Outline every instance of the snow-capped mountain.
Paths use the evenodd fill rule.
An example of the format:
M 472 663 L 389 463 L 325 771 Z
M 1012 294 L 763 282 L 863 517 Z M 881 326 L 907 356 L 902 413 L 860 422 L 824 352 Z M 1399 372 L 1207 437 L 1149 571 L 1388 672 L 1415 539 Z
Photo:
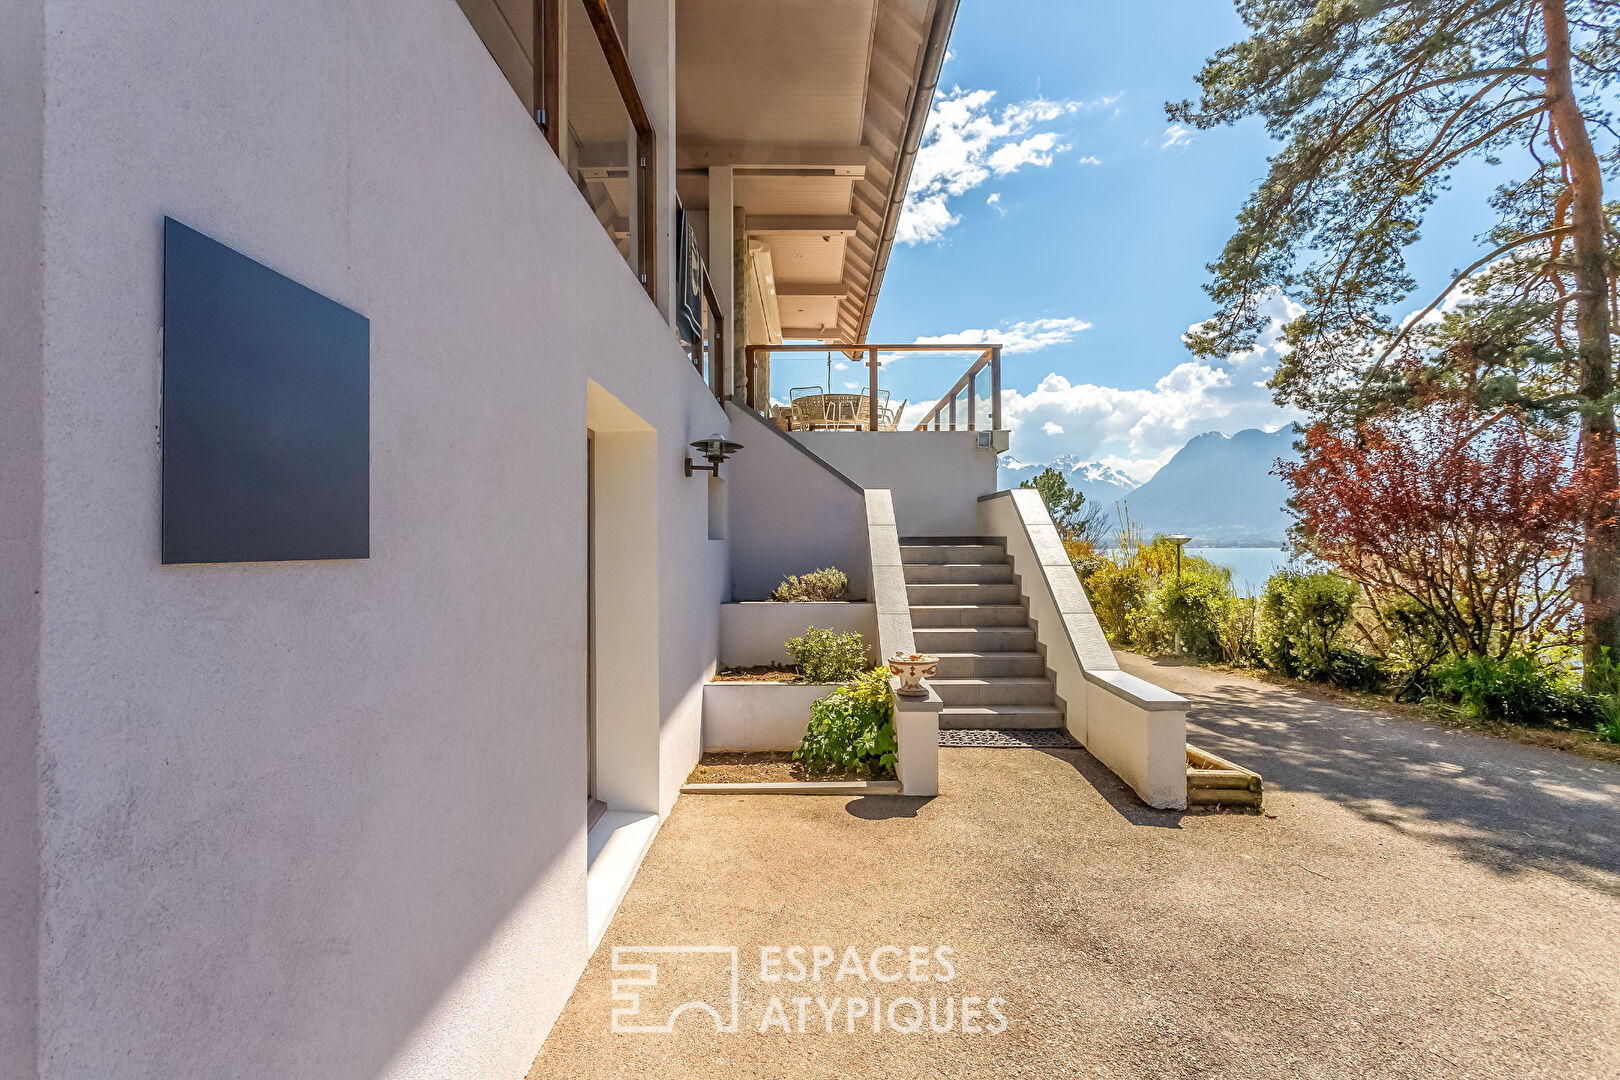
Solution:
M 1278 459 L 1296 459 L 1293 430 L 1286 426 L 1273 433 L 1251 428 L 1229 435 L 1213 431 L 1193 438 L 1127 500 L 1130 514 L 1145 534 L 1183 532 L 1194 537 L 1193 546 L 1279 546 L 1284 542 L 1291 520 L 1285 508 L 1289 490 L 1281 478 L 1271 473 Z
M 1139 485 L 1117 469 L 1063 455 L 1046 464 L 1023 463 L 1003 454 L 998 472 L 1001 487 L 1016 487 L 1049 465 L 1063 470 L 1073 487 L 1114 515 L 1117 503 L 1124 503 L 1133 521 L 1147 537 L 1157 533 L 1185 532 L 1194 538 L 1193 546 L 1277 546 L 1284 542 L 1290 520 L 1284 508 L 1288 489 L 1272 471 L 1276 460 L 1295 458 L 1292 428 L 1285 427 L 1273 433 L 1251 428 L 1229 435 L 1214 431 L 1193 438 L 1147 481 Z
M 1018 461 L 1010 454 L 1003 454 L 999 460 L 998 477 L 1000 486 L 1004 488 L 1016 487 L 1025 480 L 1031 479 L 1047 467 L 1058 468 L 1064 472 L 1071 486 L 1085 495 L 1086 499 L 1108 507 L 1138 486 L 1128 475 L 1116 468 L 1095 462 L 1083 461 L 1074 453 L 1060 455 L 1049 462 L 1038 464 L 1029 464 Z

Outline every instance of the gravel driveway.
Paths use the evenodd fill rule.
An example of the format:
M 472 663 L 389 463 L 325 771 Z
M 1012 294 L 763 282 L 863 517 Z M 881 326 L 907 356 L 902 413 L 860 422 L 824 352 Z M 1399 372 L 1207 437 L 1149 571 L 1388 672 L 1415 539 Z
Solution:
M 1246 679 L 1121 656 L 1127 669 L 1190 697 L 1193 740 L 1264 774 L 1267 816 L 1151 811 L 1083 751 L 942 749 L 942 797 L 926 801 L 887 797 L 682 796 L 530 1074 L 536 1077 L 655 1077 L 1612 1077 L 1620 1074 L 1620 767 L 1316 700 Z M 717 1033 L 710 1014 L 685 1009 L 669 1034 L 611 1032 L 610 980 L 636 974 L 611 968 L 614 946 L 719 945 L 739 950 L 737 1033 Z M 729 1019 L 719 953 L 692 960 L 656 953 L 663 988 L 639 987 L 651 1026 L 685 997 L 709 1000 Z M 770 974 L 791 975 L 789 948 L 802 945 L 806 979 L 761 981 L 762 947 Z M 818 944 L 837 961 L 809 979 Z M 624 952 L 622 964 L 646 963 L 649 954 Z M 962 1006 L 978 1014 L 964 1032 Z

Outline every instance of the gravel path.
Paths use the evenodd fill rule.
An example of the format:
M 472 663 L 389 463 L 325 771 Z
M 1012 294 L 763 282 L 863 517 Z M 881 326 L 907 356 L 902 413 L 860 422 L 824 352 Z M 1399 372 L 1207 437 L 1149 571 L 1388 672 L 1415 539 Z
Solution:
M 1233 676 L 1121 656 L 1125 667 L 1193 699 L 1191 739 L 1264 774 L 1268 816 L 1150 811 L 1082 750 L 941 749 L 943 796 L 926 802 L 892 797 L 682 796 L 534 1066 L 533 1077 L 1480 1077 L 1614 1077 L 1620 1069 L 1620 864 L 1620 767 L 1337 705 Z M 709 1015 L 683 1011 L 672 1034 L 612 1034 L 610 984 L 613 945 L 735 945 L 740 953 L 738 1033 L 719 1034 Z M 984 1011 L 978 1033 L 932 1033 L 906 1034 L 864 1015 L 850 1021 L 848 998 L 932 998 L 943 1022 L 947 1000 L 1000 997 L 1005 1031 Z M 841 959 L 851 945 L 867 980 L 826 967 L 819 982 L 760 982 L 761 947 L 820 944 Z M 727 997 L 711 955 L 693 963 L 661 958 L 662 990 L 642 990 L 649 1015 L 692 997 Z M 949 946 L 954 979 L 928 955 L 924 982 L 872 980 L 874 949 Z M 902 974 L 893 952 L 879 955 L 880 974 Z M 771 998 L 780 998 L 787 1029 L 774 1020 Z M 801 1035 L 795 998 L 809 999 Z M 914 1014 L 897 1005 L 899 1027 Z

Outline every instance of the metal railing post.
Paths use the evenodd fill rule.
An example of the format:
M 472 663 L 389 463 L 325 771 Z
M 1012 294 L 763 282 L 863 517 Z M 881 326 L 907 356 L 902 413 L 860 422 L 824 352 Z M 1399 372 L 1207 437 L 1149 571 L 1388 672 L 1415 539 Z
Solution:
M 950 398 L 949 411 L 949 430 L 956 431 L 956 396 L 954 392 Z
M 1002 429 L 1001 390 L 1001 349 L 999 345 L 991 349 L 991 427 L 993 431 Z
M 869 351 L 869 365 L 870 369 L 869 390 L 868 430 L 874 432 L 879 431 L 879 409 L 878 405 L 879 375 L 879 367 L 878 350 L 874 348 Z
M 967 427 L 970 431 L 976 429 L 976 388 L 977 372 L 971 369 L 967 379 Z

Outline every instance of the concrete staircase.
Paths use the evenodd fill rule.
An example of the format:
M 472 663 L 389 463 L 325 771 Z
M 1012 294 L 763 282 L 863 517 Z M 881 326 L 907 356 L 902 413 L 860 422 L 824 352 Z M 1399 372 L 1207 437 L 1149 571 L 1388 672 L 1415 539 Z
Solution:
M 901 538 L 901 553 L 915 644 L 919 651 L 940 656 L 937 674 L 930 681 L 943 702 L 939 720 L 941 729 L 1063 729 L 1065 708 L 1057 697 L 1004 546 L 982 538 L 945 538 Z

